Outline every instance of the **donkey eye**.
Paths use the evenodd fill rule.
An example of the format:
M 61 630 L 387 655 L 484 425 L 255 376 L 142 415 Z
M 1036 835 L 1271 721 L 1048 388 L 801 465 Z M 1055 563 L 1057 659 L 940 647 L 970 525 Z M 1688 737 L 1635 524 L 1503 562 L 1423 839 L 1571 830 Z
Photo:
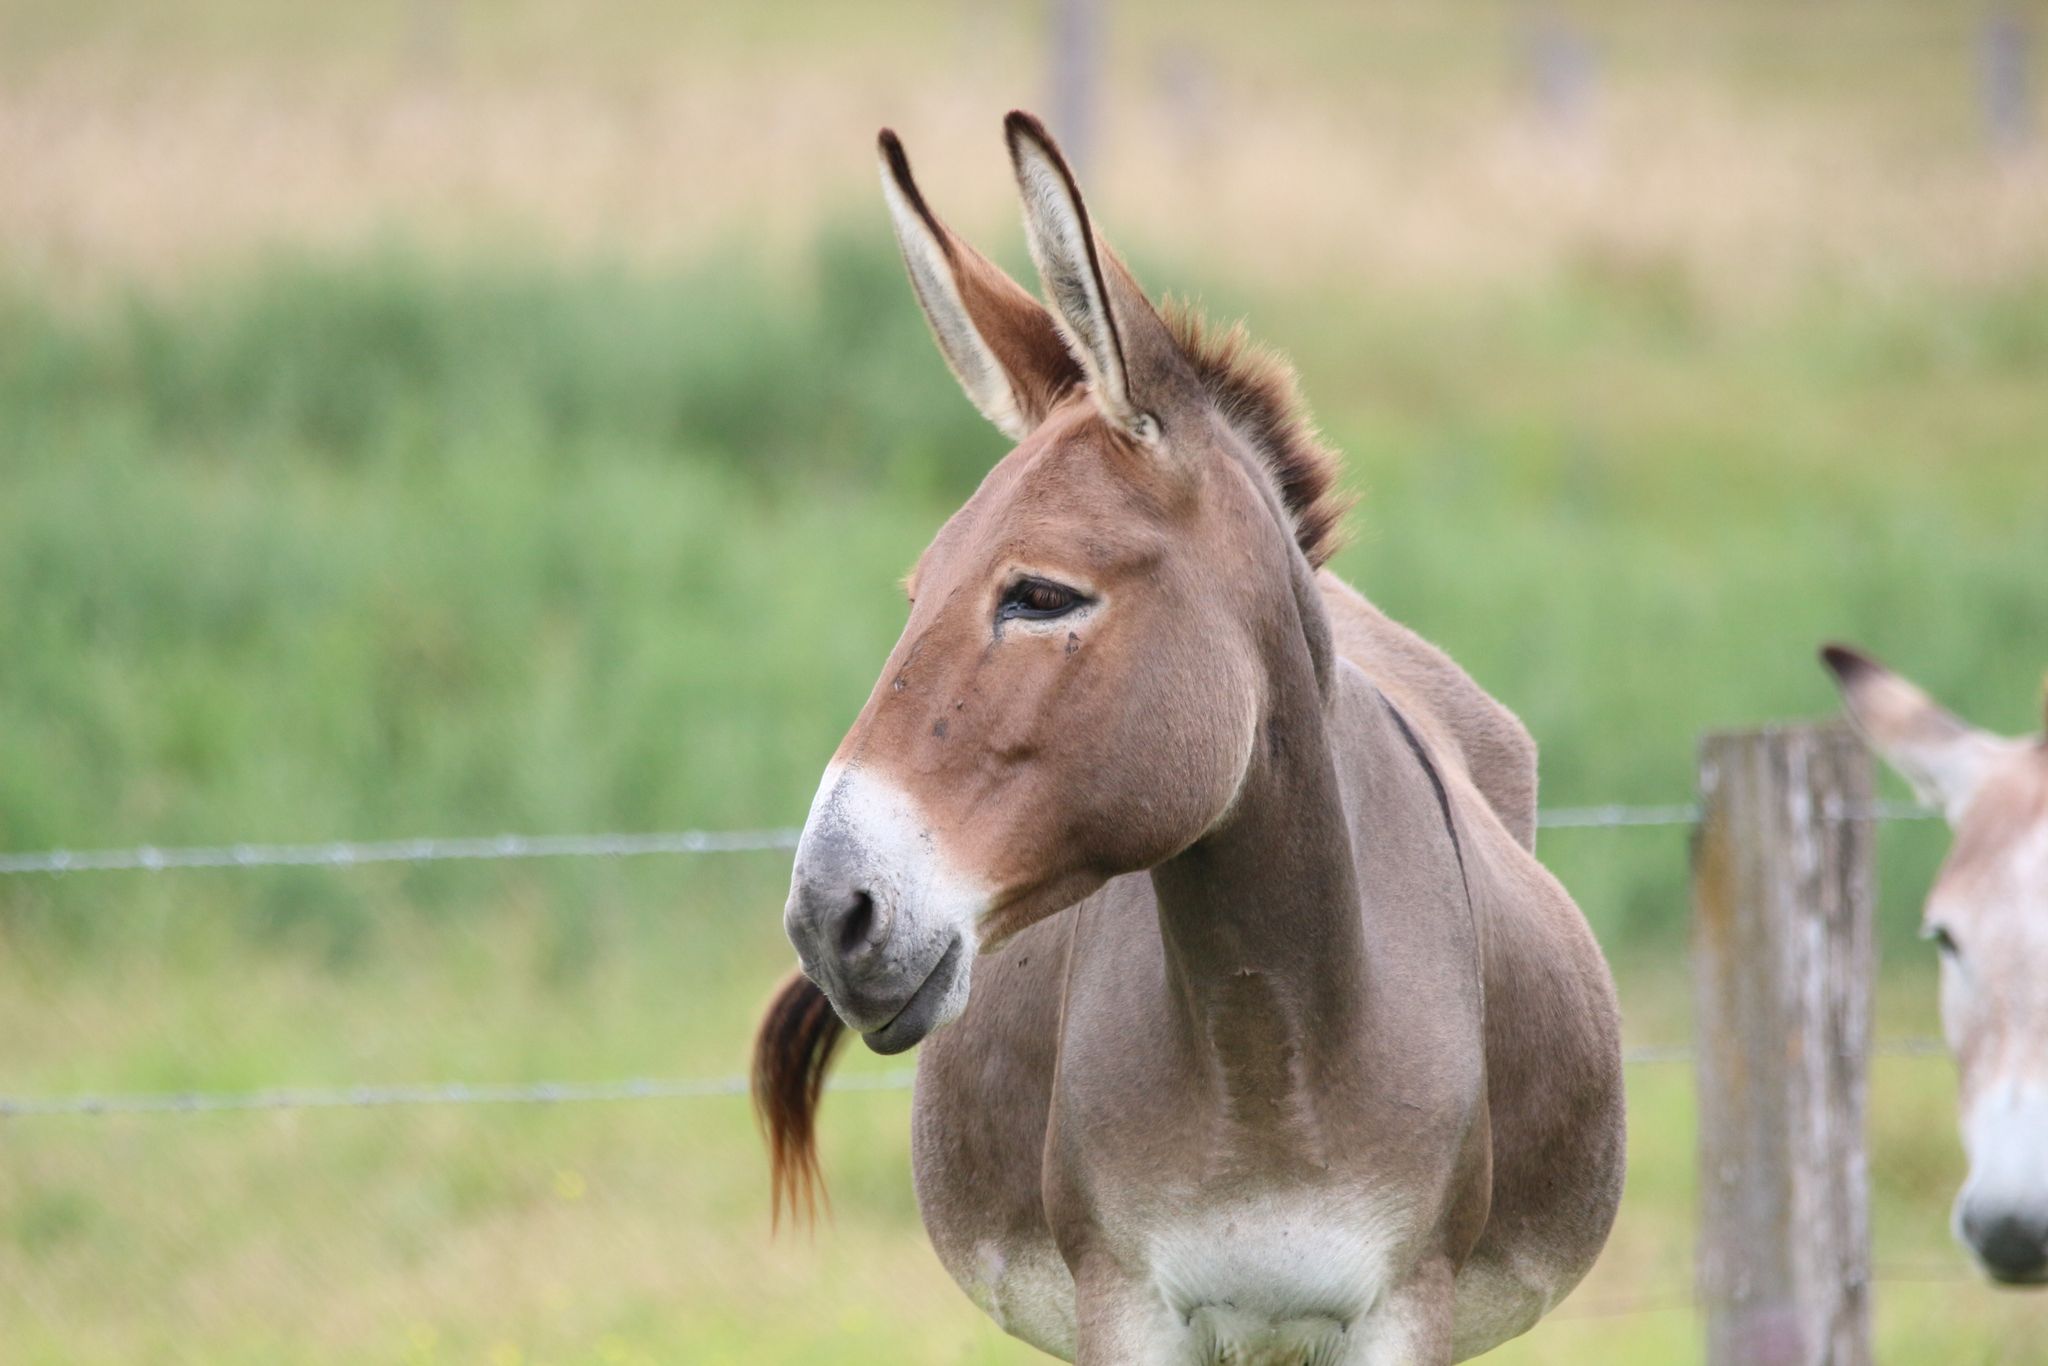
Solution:
M 1045 620 L 1062 616 L 1073 610 L 1085 600 L 1080 593 L 1065 586 L 1041 579 L 1023 579 L 1005 591 L 998 610 L 999 619 Z
M 1954 937 L 1947 927 L 1942 925 L 1933 925 L 1924 930 L 1923 937 L 1933 942 L 1941 953 L 1952 958 L 1959 956 L 1959 947 Z

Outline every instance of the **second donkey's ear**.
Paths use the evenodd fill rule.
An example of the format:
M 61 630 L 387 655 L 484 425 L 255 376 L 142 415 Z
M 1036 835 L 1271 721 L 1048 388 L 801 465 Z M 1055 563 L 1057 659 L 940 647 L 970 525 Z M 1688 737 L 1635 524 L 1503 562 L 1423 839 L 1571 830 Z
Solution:
M 1035 429 L 1060 398 L 1082 382 L 1082 373 L 1045 308 L 992 262 L 955 235 L 932 213 L 915 183 L 902 145 L 893 132 L 884 128 L 878 137 L 883 189 L 906 268 L 942 355 L 974 405 L 1012 440 L 1021 440 Z
M 1904 777 L 1923 801 L 1941 808 L 1952 824 L 1971 800 L 1994 763 L 2009 749 L 2009 743 L 1990 733 L 1967 725 L 1933 701 L 1926 693 L 1873 658 L 1845 645 L 1829 644 L 1821 649 L 1822 661 L 1835 678 L 1850 718 L 1880 757 Z

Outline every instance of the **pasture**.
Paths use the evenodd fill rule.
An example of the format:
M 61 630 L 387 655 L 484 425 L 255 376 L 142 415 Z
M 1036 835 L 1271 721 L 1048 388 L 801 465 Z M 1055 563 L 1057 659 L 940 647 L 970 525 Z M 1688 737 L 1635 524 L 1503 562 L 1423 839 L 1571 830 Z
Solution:
M 973 40 L 903 15 L 861 32 L 621 12 L 552 52 L 538 9 L 468 26 L 449 94 L 417 106 L 424 173 L 360 124 L 418 95 L 381 65 L 380 33 L 279 31 L 220 0 L 150 46 L 104 8 L 10 5 L 8 189 L 0 189 L 0 657 L 0 849 L 787 825 L 796 819 L 902 620 L 897 577 L 1003 446 L 960 399 L 926 338 L 873 200 L 866 139 L 883 118 L 937 133 L 928 187 L 1005 261 L 1019 263 L 1009 206 L 973 168 L 996 149 L 999 109 L 953 57 Z M 1445 18 L 1394 8 L 1366 80 L 1303 55 L 1358 33 L 1281 25 L 1249 46 L 1233 97 L 1300 73 L 1211 164 L 1197 147 L 1117 181 L 1164 116 L 1126 93 L 1103 156 L 1104 214 L 1150 285 L 1194 291 L 1290 353 L 1361 497 L 1336 568 L 1518 710 L 1543 747 L 1545 805 L 1686 801 L 1699 731 L 1833 710 L 1813 644 L 1843 636 L 1886 655 L 1973 719 L 2014 733 L 2038 725 L 2048 537 L 2048 262 L 2040 172 L 1979 167 L 1967 118 L 1935 95 L 1934 37 L 1963 39 L 1904 5 L 1872 10 L 1862 58 L 1784 69 L 1825 33 L 1750 7 L 1658 25 L 1611 15 L 1612 108 L 1660 111 L 1721 189 L 1627 193 L 1661 144 L 1620 117 L 1605 168 L 1559 191 L 1492 104 L 1505 22 L 1470 5 Z M 764 1163 L 742 1099 L 0 1120 L 0 1305 L 7 1361 L 1027 1361 L 949 1283 L 926 1247 L 908 1188 L 902 1091 L 836 1094 L 823 1114 L 833 1222 L 769 1238 Z M 737 1074 L 757 1005 L 790 959 L 779 925 L 786 854 L 0 878 L 0 1096 Z M 2048 1336 L 2048 1300 L 1981 1287 L 1944 1227 L 1961 1166 L 1945 1060 L 1887 1056 L 1873 1067 L 1878 1352 L 1884 1361 L 2021 1361 Z M 1692 1089 L 1682 1063 L 1631 1068 L 1632 1176 L 1614 1242 L 1576 1298 L 1496 1361 L 1691 1361 Z M 1632 1045 L 1687 1039 L 1682 829 L 1549 831 L 1538 848 L 1583 905 L 1616 965 Z M 1933 1033 L 1933 955 L 1911 933 L 1944 833 L 1904 822 L 1883 830 L 1881 1039 Z M 1362 139 L 1357 183 L 1308 189 L 1294 212 L 1198 214 L 1147 189 L 1202 173 L 1260 192 L 1339 152 L 1328 119 L 1401 109 L 1412 123 Z M 658 144 L 650 161 L 705 194 L 639 189 L 631 129 L 712 123 L 749 77 L 805 88 L 752 151 Z M 442 196 L 420 188 L 515 115 L 547 149 Z M 237 185 L 234 128 L 251 109 L 274 115 L 257 164 L 309 166 L 302 194 Z M 1456 148 L 1377 232 L 1344 233 L 1366 200 L 1440 145 Z M 107 174 L 138 156 L 135 127 L 180 111 L 164 135 L 184 186 Z M 903 101 L 865 66 L 889 46 L 932 84 Z M 1168 22 L 1133 9 L 1118 49 L 1143 55 Z M 1529 207 L 1516 221 L 1431 221 L 1438 214 Z M 1219 16 L 1195 8 L 1185 40 L 1217 43 Z M 899 1064 L 849 1056 L 845 1076 L 887 1077 Z M 1278 216 L 1311 224 L 1267 251 Z M 984 85 L 1024 81 L 997 55 Z M 1291 149 L 1277 171 L 1241 147 Z

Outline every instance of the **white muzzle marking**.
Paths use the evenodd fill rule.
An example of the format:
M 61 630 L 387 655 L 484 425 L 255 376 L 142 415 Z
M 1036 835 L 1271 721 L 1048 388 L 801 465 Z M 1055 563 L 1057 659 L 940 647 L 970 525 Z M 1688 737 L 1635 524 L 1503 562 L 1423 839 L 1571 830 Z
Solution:
M 1969 1109 L 1962 1129 L 1971 1170 L 1956 1203 L 1955 1220 L 1958 1238 L 1971 1248 L 1994 1274 L 2009 1279 L 2016 1270 L 2022 1279 L 2048 1279 L 2048 1087 L 2026 1081 L 2003 1080 L 1982 1092 Z M 2027 1246 L 2033 1247 L 2038 1264 L 2030 1271 L 2025 1266 Z
M 799 841 L 785 923 L 807 974 L 818 983 L 848 1026 L 868 1036 L 885 1036 L 901 1012 L 909 1043 L 957 1017 L 967 1002 L 981 916 L 992 900 L 986 890 L 947 861 L 916 801 L 896 785 L 858 766 L 835 764 L 826 770 Z M 851 948 L 826 920 L 831 908 L 861 893 L 870 900 L 871 931 Z M 941 969 L 950 973 L 945 982 L 933 980 Z

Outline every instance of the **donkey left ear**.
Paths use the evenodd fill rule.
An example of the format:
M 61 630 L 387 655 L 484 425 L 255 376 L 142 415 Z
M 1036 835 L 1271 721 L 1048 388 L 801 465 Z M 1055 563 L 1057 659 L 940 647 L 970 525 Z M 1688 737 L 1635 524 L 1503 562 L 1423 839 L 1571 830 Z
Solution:
M 1006 137 L 1023 204 L 1030 250 L 1074 355 L 1084 369 L 1098 406 L 1111 423 L 1140 442 L 1153 442 L 1159 434 L 1161 414 L 1194 386 L 1192 377 L 1166 325 L 1122 263 L 1102 245 L 1094 231 L 1073 174 L 1042 124 L 1027 112 L 1013 111 L 1005 121 Z

